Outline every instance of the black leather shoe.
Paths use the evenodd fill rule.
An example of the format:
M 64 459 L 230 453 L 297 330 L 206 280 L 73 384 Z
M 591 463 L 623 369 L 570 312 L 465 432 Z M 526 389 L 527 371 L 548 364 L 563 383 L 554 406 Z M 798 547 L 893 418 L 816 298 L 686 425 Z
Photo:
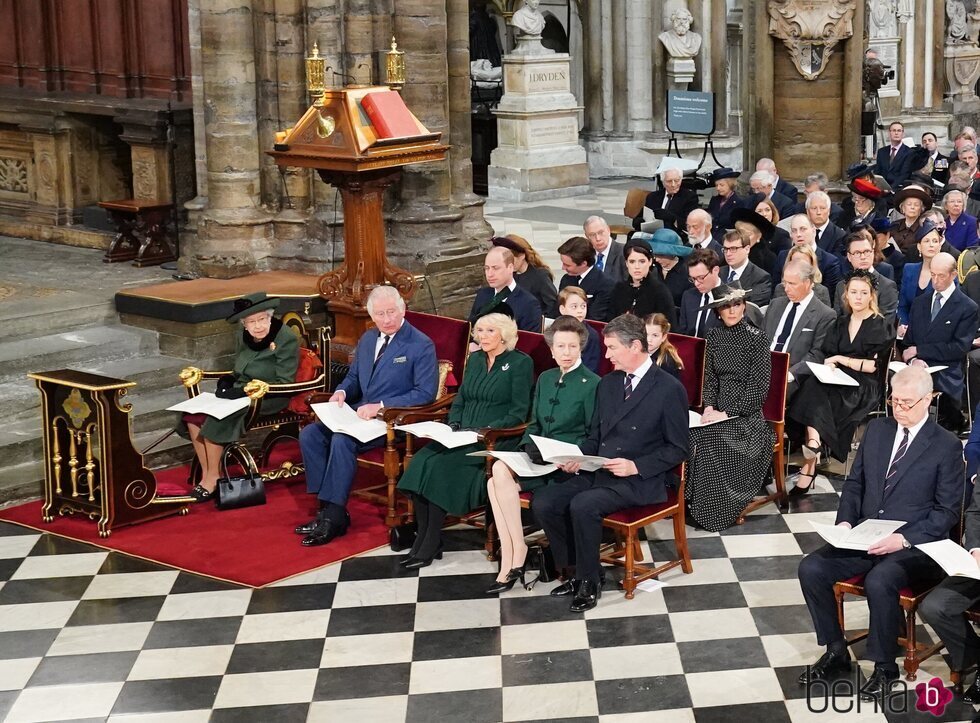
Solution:
M 963 701 L 970 704 L 975 704 L 980 703 L 980 674 L 979 672 L 973 683 L 963 694 Z
M 403 556 L 398 563 L 400 566 L 405 567 L 412 561 L 418 559 L 410 551 L 408 555 Z M 442 560 L 443 556 L 443 548 L 441 543 L 434 556 L 434 559 Z M 416 569 L 415 567 L 410 569 Z
M 318 521 L 316 518 L 308 522 L 300 525 L 298 525 L 293 529 L 296 534 L 307 536 L 314 532 Z
M 864 685 L 860 688 L 860 699 L 870 701 L 877 699 L 881 699 L 891 691 L 892 686 L 899 678 L 899 673 L 896 669 L 895 671 L 887 670 L 876 665 L 871 676 Z
M 601 585 L 588 581 L 582 581 L 579 586 L 575 596 L 569 608 L 570 612 L 584 612 L 593 608 L 597 605 L 598 600 L 601 596 L 602 589 Z
M 322 521 L 316 525 L 315 529 L 302 540 L 301 544 L 304 546 L 318 546 L 326 544 L 335 539 L 347 533 L 347 526 L 340 526 L 328 521 Z
M 433 561 L 432 559 L 416 558 L 409 557 L 402 565 L 406 570 L 417 570 L 431 565 Z
M 568 579 L 550 591 L 551 596 L 559 597 L 571 595 L 575 595 L 579 582 L 579 581 L 573 578 Z
M 808 681 L 825 680 L 835 676 L 840 673 L 849 672 L 851 669 L 851 662 L 846 653 L 840 655 L 836 655 L 828 651 L 823 654 L 815 663 L 807 667 L 799 677 L 798 682 L 800 686 L 805 686 Z

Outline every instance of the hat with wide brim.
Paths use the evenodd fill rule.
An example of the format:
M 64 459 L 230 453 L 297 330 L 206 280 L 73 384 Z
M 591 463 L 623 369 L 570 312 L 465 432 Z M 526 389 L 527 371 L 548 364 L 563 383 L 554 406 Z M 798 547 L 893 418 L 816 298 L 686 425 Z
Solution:
M 492 237 L 491 242 L 492 246 L 505 248 L 509 250 L 514 254 L 519 255 L 526 255 L 527 251 L 516 242 L 511 239 L 504 237 Z
M 859 161 L 850 165 L 847 169 L 846 174 L 849 179 L 853 179 L 875 173 L 876 165 Z
M 264 292 L 257 292 L 235 300 L 233 307 L 233 313 L 225 320 L 230 323 L 234 323 L 250 315 L 266 310 L 275 310 L 279 305 L 280 301 L 280 297 L 270 297 Z
M 707 176 L 708 182 L 712 184 L 719 180 L 726 179 L 738 179 L 742 173 L 729 167 L 722 167 L 714 170 Z
M 774 233 L 776 227 L 768 220 L 760 214 L 753 210 L 748 208 L 737 208 L 732 212 L 731 217 L 732 223 L 739 222 L 747 223 L 756 227 L 760 232 L 763 239 L 769 239 Z
M 890 233 L 896 224 L 886 217 L 881 217 L 879 218 L 874 218 L 871 223 L 870 226 L 876 234 L 883 234 Z
M 750 290 L 742 289 L 737 281 L 730 284 L 722 283 L 710 292 L 711 301 L 707 304 L 699 308 L 698 311 L 709 309 L 716 309 L 736 303 L 747 301 L 747 296 Z
M 917 185 L 909 185 L 897 191 L 893 199 L 893 207 L 900 210 L 902 203 L 910 198 L 917 198 L 923 203 L 923 211 L 930 209 L 933 205 L 932 193 Z
M 848 189 L 853 193 L 871 200 L 877 200 L 885 196 L 886 192 L 881 189 L 872 182 L 864 178 L 854 178 L 848 184 Z

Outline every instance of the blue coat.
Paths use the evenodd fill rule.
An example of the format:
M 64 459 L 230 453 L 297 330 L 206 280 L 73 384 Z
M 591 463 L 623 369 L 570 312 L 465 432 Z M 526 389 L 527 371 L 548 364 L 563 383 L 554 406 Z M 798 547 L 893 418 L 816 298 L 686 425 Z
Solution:
M 946 365 L 947 369 L 935 373 L 933 377 L 936 390 L 950 395 L 958 402 L 962 395 L 964 383 L 963 362 L 972 345 L 978 326 L 978 306 L 957 287 L 943 306 L 935 320 L 931 320 L 932 293 L 922 294 L 912 303 L 909 319 L 909 326 L 903 341 L 903 347 L 916 347 L 917 357 L 931 365 Z
M 913 545 L 946 538 L 959 517 L 964 485 L 962 450 L 958 438 L 928 419 L 911 443 L 886 491 L 885 478 L 889 465 L 898 423 L 892 418 L 878 418 L 870 422 L 850 473 L 843 485 L 836 522 L 848 521 L 853 527 L 867 519 L 903 520 L 907 523 L 897 531 Z
M 371 329 L 363 334 L 357 344 L 350 370 L 337 389 L 345 391 L 347 404 L 356 409 L 362 404 L 383 402 L 386 407 L 416 406 L 432 402 L 436 398 L 438 381 L 437 361 L 433 341 L 405 321 L 391 339 L 388 346 L 375 367 L 374 356 L 379 333 L 377 329 Z
M 530 293 L 519 285 L 504 299 L 514 313 L 514 320 L 520 330 L 540 333 L 542 326 L 542 311 L 539 301 Z M 482 287 L 477 293 L 468 320 L 473 324 L 479 318 L 487 313 L 492 313 L 493 309 L 485 310 L 497 293 L 490 287 Z
M 977 232 L 977 218 L 963 212 L 957 219 L 955 223 L 950 224 L 947 216 L 947 224 L 944 237 L 947 242 L 954 247 L 961 251 L 976 245 L 980 242 Z

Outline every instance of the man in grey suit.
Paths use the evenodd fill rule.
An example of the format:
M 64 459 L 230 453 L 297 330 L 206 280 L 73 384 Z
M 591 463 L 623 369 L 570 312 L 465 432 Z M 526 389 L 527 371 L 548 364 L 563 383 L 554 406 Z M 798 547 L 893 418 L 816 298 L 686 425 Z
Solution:
M 797 378 L 810 372 L 805 362 L 823 363 L 824 357 L 822 346 L 825 338 L 836 317 L 835 312 L 816 298 L 813 292 L 813 268 L 807 262 L 793 261 L 783 272 L 783 283 L 786 296 L 774 298 L 767 310 L 765 320 L 765 329 L 772 350 L 789 353 L 791 381 L 788 388 L 788 395 L 792 395 L 798 387 Z
M 748 300 L 760 307 L 764 307 L 769 304 L 771 296 L 771 278 L 769 274 L 748 260 L 750 248 L 749 240 L 740 230 L 732 229 L 725 233 L 723 239 L 723 249 L 726 265 L 721 267 L 720 278 L 722 282 L 730 285 L 737 281 L 741 288 L 749 291 Z
M 877 280 L 877 301 L 879 309 L 884 317 L 890 321 L 894 320 L 898 304 L 898 291 L 896 283 L 880 274 L 874 267 L 874 249 L 871 242 L 862 235 L 855 234 L 848 237 L 846 244 L 846 256 L 853 270 L 865 270 Z M 840 313 L 843 307 L 842 303 L 847 278 L 838 283 L 833 299 L 833 303 L 836 310 Z
M 584 235 L 589 241 L 596 253 L 595 268 L 603 272 L 604 277 L 611 279 L 614 284 L 627 279 L 624 251 L 624 245 L 611 239 L 610 227 L 604 218 L 600 216 L 594 215 L 587 218 L 583 226 Z

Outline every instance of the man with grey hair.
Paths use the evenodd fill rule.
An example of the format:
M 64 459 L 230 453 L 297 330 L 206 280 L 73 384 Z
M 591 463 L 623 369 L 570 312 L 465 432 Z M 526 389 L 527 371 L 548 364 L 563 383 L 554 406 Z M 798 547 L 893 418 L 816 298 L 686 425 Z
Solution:
M 776 177 L 768 171 L 757 171 L 749 177 L 749 184 L 753 192 L 759 200 L 768 199 L 776 206 L 781 218 L 784 218 L 791 214 L 796 201 L 787 197 L 777 192 L 774 187 Z
M 603 330 L 607 358 L 616 370 L 605 375 L 599 383 L 589 437 L 580 447 L 583 454 L 607 457 L 604 467 L 594 472 L 583 472 L 578 462 L 562 464 L 561 469 L 570 476 L 566 481 L 536 490 L 531 508 L 545 531 L 557 566 L 562 569 L 566 580 L 550 592 L 554 596 L 572 596 L 571 612 L 584 612 L 596 606 L 602 591 L 603 575 L 599 557 L 603 517 L 623 509 L 660 503 L 667 499 L 666 486 L 674 469 L 688 457 L 689 441 L 686 391 L 677 379 L 652 362 L 648 349 L 644 321 L 628 313 L 611 320 Z
M 682 187 L 683 172 L 678 168 L 665 168 L 660 175 L 662 188 L 647 195 L 644 203 L 644 207 L 633 221 L 634 228 L 638 230 L 644 221 L 658 219 L 664 221 L 664 226 L 684 237 L 684 224 L 690 212 L 700 206 L 696 191 Z
M 788 182 L 779 175 L 776 165 L 773 159 L 764 157 L 758 160 L 756 164 L 756 171 L 766 171 L 773 175 L 774 181 L 773 187 L 776 192 L 791 200 L 795 203 L 799 195 L 798 189 L 792 184 Z
M 584 235 L 589 241 L 596 253 L 595 268 L 600 271 L 614 283 L 627 280 L 624 250 L 624 245 L 611 239 L 610 227 L 602 216 L 594 215 L 587 218 L 583 226 Z
M 805 246 L 810 248 L 816 255 L 823 285 L 827 287 L 828 291 L 835 289 L 837 284 L 843 279 L 840 260 L 836 255 L 826 252 L 816 244 L 816 228 L 812 220 L 806 214 L 798 214 L 790 218 L 790 237 L 794 246 Z M 774 286 L 780 282 L 788 250 L 783 250 L 777 257 L 773 270 Z
M 908 363 L 924 367 L 941 366 L 947 367 L 936 372 L 934 378 L 936 389 L 942 393 L 938 405 L 938 416 L 940 424 L 951 431 L 959 433 L 963 427 L 962 399 L 964 390 L 963 365 L 978 329 L 978 306 L 953 283 L 956 277 L 956 261 L 952 255 L 941 251 L 930 263 L 932 292 L 920 294 L 913 302 L 909 314 L 908 328 L 900 344 L 903 348 L 902 359 Z
M 946 539 L 959 517 L 964 481 L 962 449 L 959 440 L 927 417 L 933 384 L 927 370 L 907 367 L 893 376 L 890 403 L 895 416 L 873 419 L 869 424 L 841 492 L 836 521 L 837 526 L 849 529 L 871 519 L 900 521 L 904 524 L 893 533 L 876 541 L 867 551 L 849 550 L 825 545 L 802 560 L 797 573 L 819 644 L 827 647 L 826 653 L 799 676 L 800 685 L 833 678 L 852 669 L 845 636 L 838 619 L 833 587 L 836 582 L 862 575 L 870 612 L 869 631 L 865 655 L 874 662 L 874 672 L 860 690 L 860 698 L 869 700 L 886 698 L 900 675 L 895 661 L 902 617 L 898 591 L 910 585 L 927 588 L 944 577 L 943 569 L 914 545 Z
M 715 252 L 721 260 L 724 256 L 723 249 L 720 243 L 713 238 L 712 233 L 713 219 L 708 212 L 697 207 L 688 214 L 685 225 L 687 233 L 688 244 L 695 249 L 706 249 Z
M 814 225 L 815 231 L 815 242 L 818 247 L 834 255 L 840 259 L 844 259 L 844 251 L 843 244 L 847 233 L 830 220 L 832 204 L 829 196 L 826 192 L 818 190 L 811 193 L 806 197 L 805 205 L 806 214 Z
M 367 297 L 367 309 L 376 327 L 364 333 L 357 344 L 349 372 L 328 401 L 339 406 L 350 405 L 361 419 L 374 419 L 382 408 L 417 406 L 435 401 L 438 382 L 437 360 L 433 342 L 405 320 L 405 303 L 396 288 L 389 286 L 376 286 Z M 364 444 L 348 434 L 335 433 L 318 421 L 304 427 L 299 438 L 306 473 L 307 493 L 318 495 L 319 509 L 316 518 L 295 528 L 295 533 L 304 535 L 303 546 L 319 546 L 345 534 L 351 523 L 346 504 L 357 469 L 356 456 L 362 452 L 385 443 L 383 435 Z
M 826 192 L 829 186 L 829 177 L 824 173 L 819 171 L 808 174 L 804 179 L 804 200 L 794 205 L 792 212 L 794 214 L 807 212 L 806 201 L 812 193 L 819 191 Z M 831 200 L 829 217 L 838 227 L 843 227 L 839 219 L 844 215 L 844 210 L 842 206 L 836 203 Z

